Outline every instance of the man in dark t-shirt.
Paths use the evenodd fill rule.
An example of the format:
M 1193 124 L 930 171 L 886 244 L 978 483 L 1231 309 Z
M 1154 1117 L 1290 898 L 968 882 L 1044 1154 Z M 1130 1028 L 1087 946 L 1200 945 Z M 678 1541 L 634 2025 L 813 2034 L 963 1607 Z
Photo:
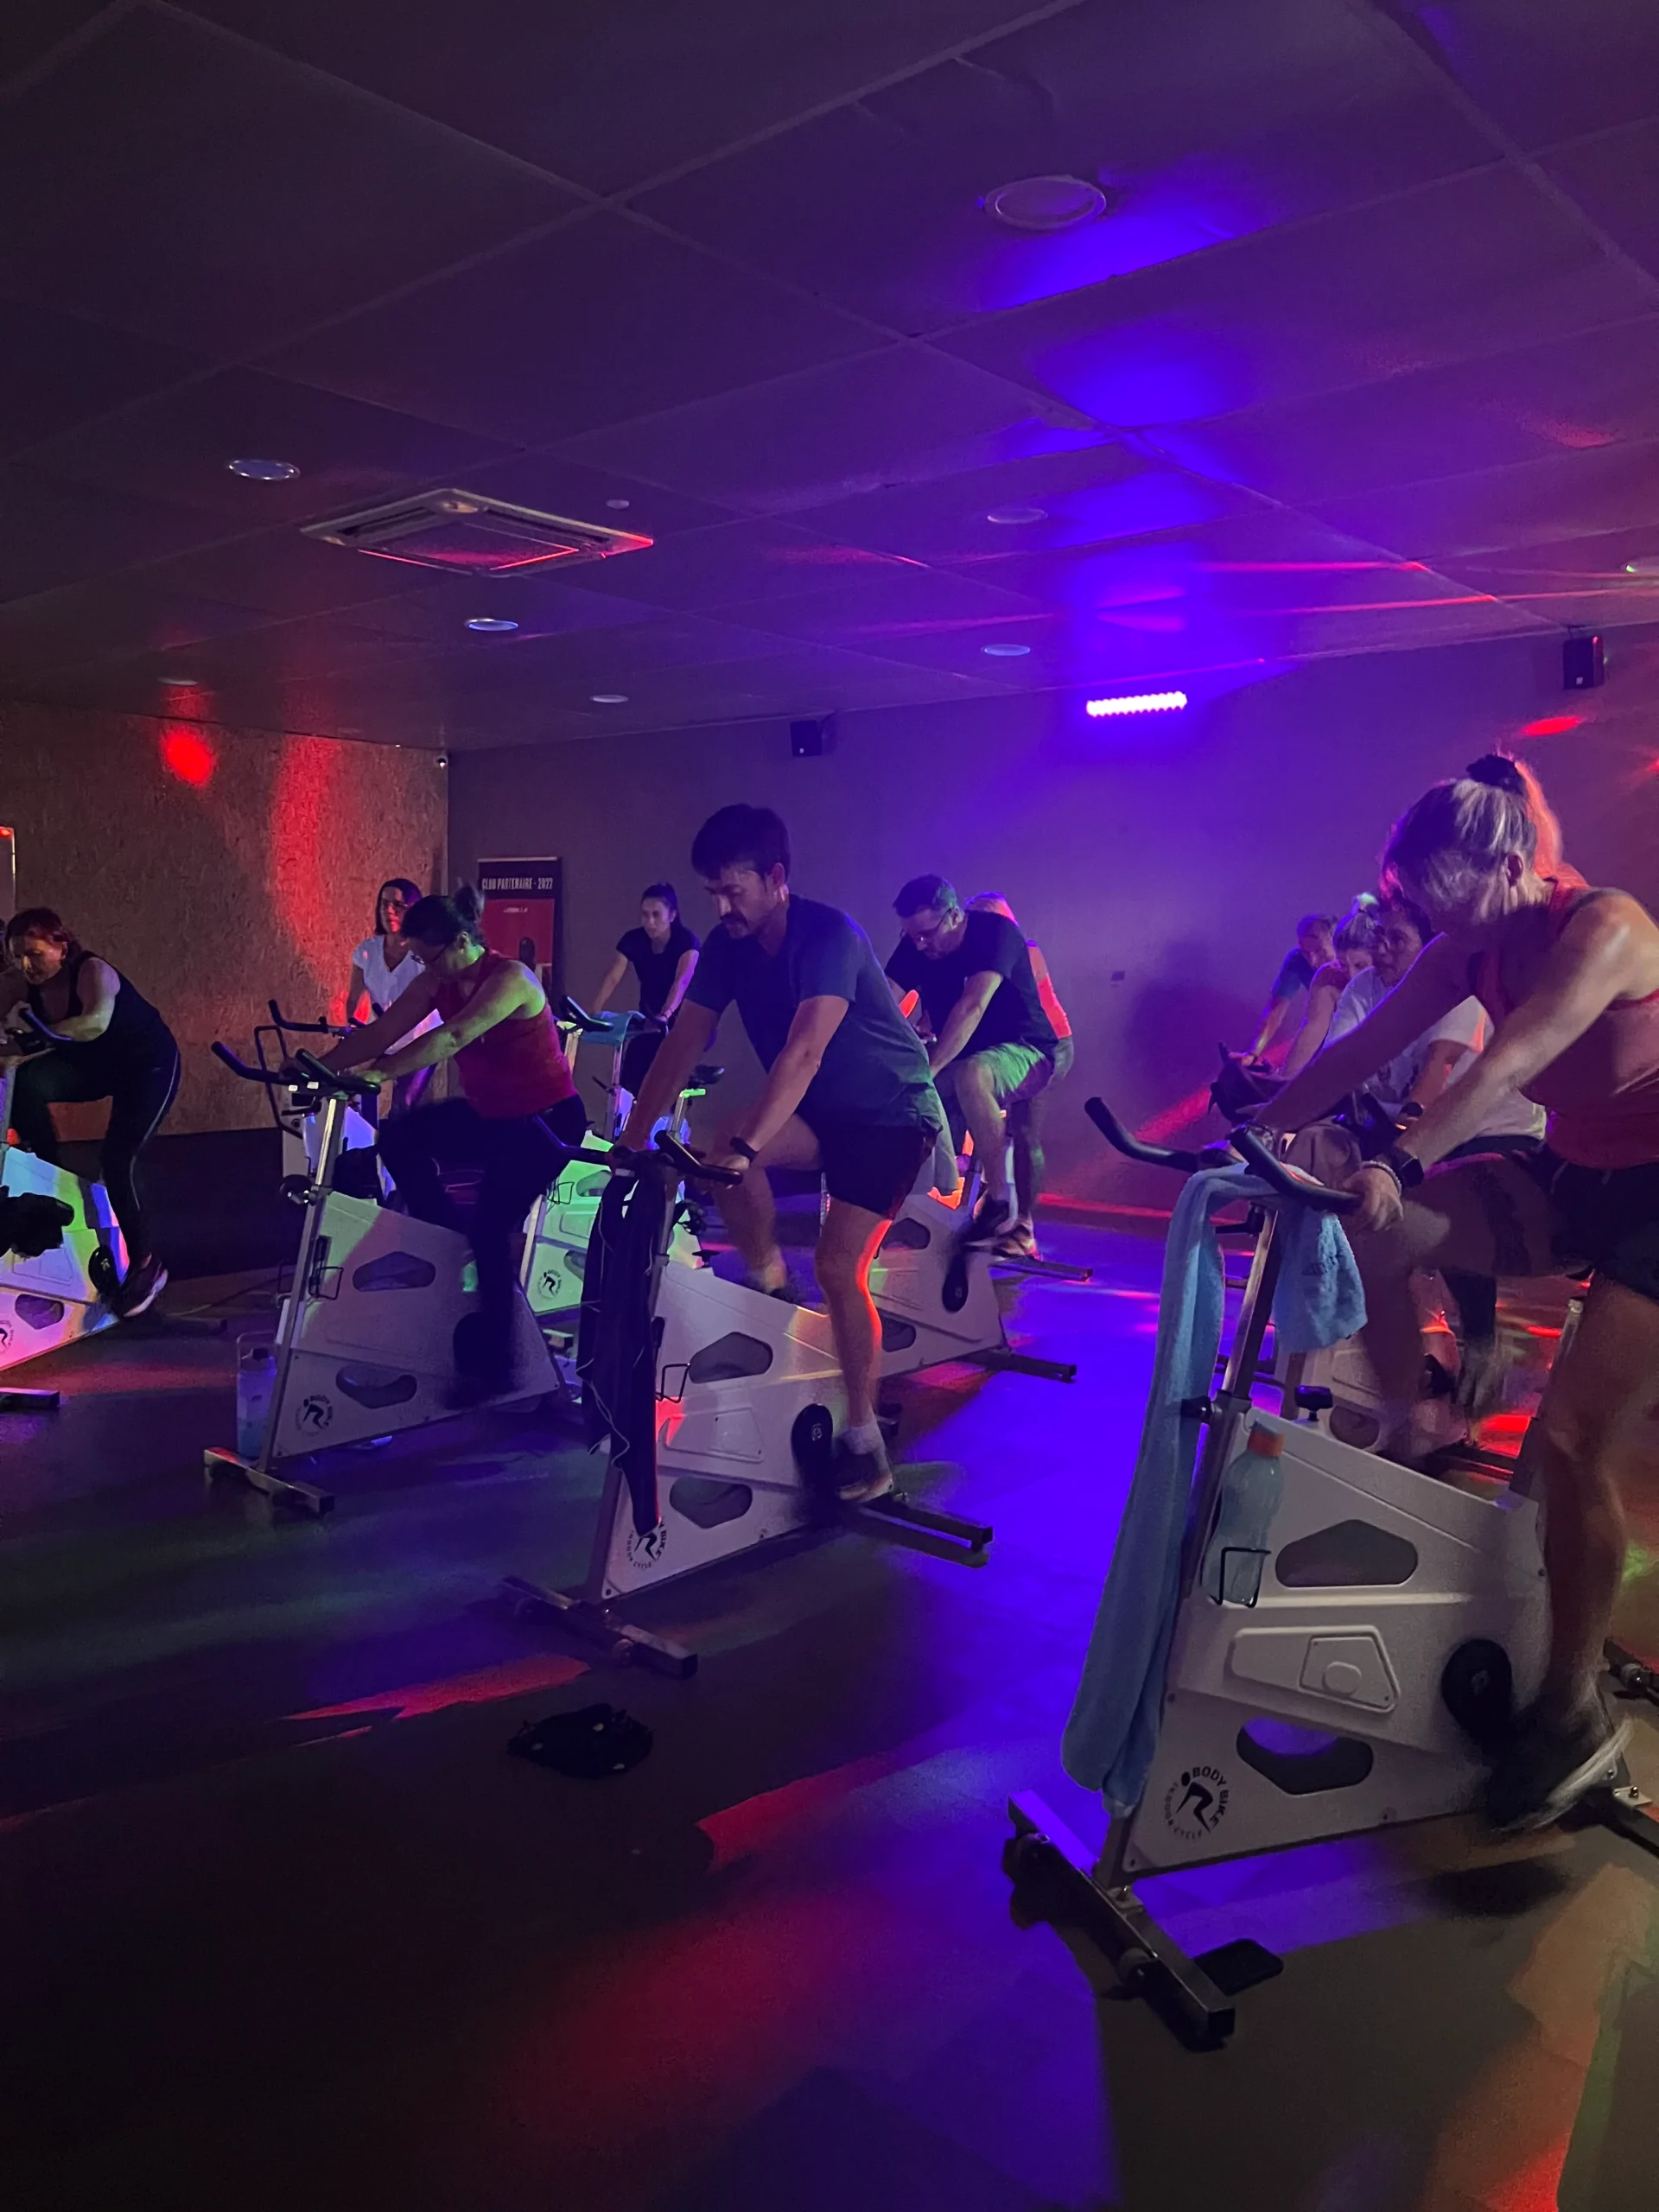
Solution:
M 1294 1031 L 1296 1015 L 1316 972 L 1333 957 L 1333 934 L 1337 918 L 1327 914 L 1307 913 L 1299 920 L 1296 946 L 1286 956 L 1278 970 L 1249 1058 L 1260 1058 L 1268 1053 L 1276 1039 Z
M 829 1200 L 815 1255 L 815 1272 L 831 1322 L 848 1398 L 848 1421 L 838 1440 L 840 1496 L 863 1503 L 893 1487 L 874 1402 L 881 1334 L 868 1287 L 869 1268 L 886 1231 L 930 1157 L 944 1118 L 918 1039 L 899 1015 L 868 938 L 844 912 L 791 893 L 787 830 L 772 810 L 734 804 L 709 817 L 693 842 L 692 858 L 721 918 L 708 937 L 679 1015 L 638 1096 L 619 1141 L 638 1147 L 713 1039 L 722 1011 L 734 1001 L 767 1078 L 757 1099 L 740 1113 L 709 1158 L 743 1178 L 720 1193 L 721 1210 L 755 1289 L 788 1294 L 767 1167 L 823 1168 Z
M 1016 1211 L 1007 1172 L 1007 1107 L 1035 1095 L 1052 1076 L 1058 1038 L 1042 1002 L 1027 941 L 1014 923 L 993 912 L 965 912 L 954 887 L 939 875 L 923 875 L 904 885 L 894 903 L 904 930 L 886 971 L 900 996 L 915 990 L 933 1033 L 929 1063 L 957 1136 L 963 1124 L 972 1135 L 986 1192 L 968 1232 L 975 1242 L 995 1239 L 1008 1228 Z
M 625 932 L 615 945 L 613 957 L 588 1007 L 594 1013 L 602 1012 L 632 964 L 638 979 L 639 1011 L 659 1019 L 664 1027 L 673 1020 L 696 966 L 701 941 L 680 919 L 677 896 L 671 883 L 659 882 L 649 886 L 640 897 L 640 925 Z M 625 1050 L 620 1075 L 621 1088 L 635 1095 L 662 1042 L 662 1030 L 655 1029 L 633 1038 Z

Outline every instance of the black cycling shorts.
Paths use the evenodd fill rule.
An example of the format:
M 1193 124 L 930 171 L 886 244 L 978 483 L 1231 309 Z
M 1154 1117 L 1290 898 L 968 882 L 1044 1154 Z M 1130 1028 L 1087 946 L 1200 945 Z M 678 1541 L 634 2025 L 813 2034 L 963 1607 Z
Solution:
M 923 1166 L 934 1150 L 934 1132 L 916 1125 L 880 1126 L 846 1118 L 800 1116 L 817 1141 L 828 1197 L 889 1219 L 895 1216 L 915 1185 Z
M 1568 1163 L 1546 1147 L 1525 1163 L 1548 1193 L 1554 1211 L 1553 1240 L 1555 1258 L 1571 1271 L 1591 1268 L 1659 1303 L 1659 1161 L 1609 1171 Z

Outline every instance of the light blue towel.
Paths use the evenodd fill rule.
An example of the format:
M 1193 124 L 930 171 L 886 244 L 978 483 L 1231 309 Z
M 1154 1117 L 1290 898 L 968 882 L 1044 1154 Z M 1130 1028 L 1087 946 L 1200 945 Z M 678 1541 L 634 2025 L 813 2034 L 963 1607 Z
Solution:
M 1154 1367 L 1138 1459 L 1078 1691 L 1063 1740 L 1063 1763 L 1073 1780 L 1104 1794 L 1112 1810 L 1127 1811 L 1139 1801 L 1156 1745 L 1166 1669 L 1177 1604 L 1180 1555 L 1202 1423 L 1181 1413 L 1182 1402 L 1204 1399 L 1212 1388 L 1225 1296 L 1222 1256 L 1211 1216 L 1230 1205 L 1266 1195 L 1266 1185 L 1236 1166 L 1190 1176 L 1173 1211 L 1166 1243 Z M 1297 1207 L 1282 1210 L 1278 1224 L 1281 1267 L 1273 1316 L 1281 1347 L 1294 1352 L 1316 1350 L 1354 1333 L 1365 1321 L 1363 1289 L 1348 1242 L 1335 1217 Z

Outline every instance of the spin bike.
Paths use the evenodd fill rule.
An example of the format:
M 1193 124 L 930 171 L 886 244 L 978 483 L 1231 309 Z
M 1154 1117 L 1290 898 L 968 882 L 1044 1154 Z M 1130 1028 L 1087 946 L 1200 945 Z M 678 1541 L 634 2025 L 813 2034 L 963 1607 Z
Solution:
M 990 1526 L 918 1504 L 897 1491 L 860 1508 L 842 1507 L 832 1493 L 834 1438 L 846 1422 L 846 1396 L 828 1316 L 671 1257 L 679 1185 L 729 1186 L 738 1177 L 701 1161 L 665 1133 L 650 1151 L 578 1157 L 607 1170 L 608 1188 L 594 1227 L 588 1293 L 579 1363 L 593 1433 L 609 1438 L 607 1464 L 587 1575 L 578 1588 L 558 1592 L 512 1577 L 504 1589 L 524 1611 L 548 1611 L 613 1657 L 632 1657 L 676 1676 L 695 1671 L 694 1655 L 614 1618 L 612 1605 L 760 1546 L 832 1521 L 902 1532 L 970 1566 L 983 1564 Z M 653 1410 L 645 1434 L 624 1440 L 594 1402 L 594 1332 L 616 1327 L 633 1330 L 632 1357 L 646 1364 Z M 654 1208 L 641 1217 L 653 1230 L 637 1305 L 601 1244 L 626 1234 L 630 1208 Z M 634 1493 L 644 1487 L 652 1502 L 643 1516 Z
M 335 1043 L 348 1036 L 359 1024 L 334 1024 L 322 1018 L 307 1023 L 284 1015 L 274 997 L 267 1002 L 270 1020 L 252 1032 L 257 1068 L 271 1079 L 266 1089 L 273 1118 L 282 1135 L 283 1176 L 303 1178 L 316 1172 L 321 1149 L 318 1094 L 314 1085 L 296 1084 L 283 1076 L 290 1061 L 289 1038 L 322 1038 Z M 376 1124 L 349 1103 L 345 1106 L 340 1148 L 341 1154 L 372 1149 L 377 1141 Z
M 81 1179 L 8 1141 L 16 1070 L 0 1080 L 0 1201 L 29 1198 L 56 1202 L 60 1209 L 61 1242 L 33 1253 L 14 1248 L 0 1252 L 0 1371 L 9 1369 L 103 1331 L 117 1319 L 109 1301 L 126 1268 L 126 1250 L 104 1185 Z M 37 1411 L 57 1406 L 60 1394 L 54 1389 L 0 1388 L 0 1410 Z M 62 1041 L 31 1013 L 31 1027 L 44 1043 Z
M 1185 2040 L 1213 2047 L 1233 2031 L 1235 1995 L 1281 1964 L 1255 1944 L 1236 1942 L 1194 1960 L 1158 1923 L 1135 1885 L 1154 1874 L 1466 1811 L 1478 1802 L 1491 1747 L 1541 1681 L 1549 1628 L 1537 1505 L 1521 1478 L 1507 1491 L 1481 1497 L 1345 1444 L 1306 1420 L 1259 1412 L 1251 1395 L 1282 1261 L 1281 1227 L 1289 1207 L 1344 1215 L 1360 1201 L 1287 1168 L 1246 1128 L 1231 1138 L 1252 1173 L 1243 1191 L 1264 1215 L 1221 1385 L 1180 1410 L 1205 1431 L 1191 1479 L 1156 1746 L 1136 1802 L 1114 1813 L 1099 1862 L 1035 1795 L 1014 1796 L 1005 1863 L 1031 1916 L 1082 1930 Z M 1278 1479 L 1251 1545 L 1230 1545 L 1217 1525 L 1239 1478 L 1235 1462 L 1253 1431 L 1268 1444 Z M 1659 1851 L 1659 1824 L 1618 1759 L 1583 1809 L 1644 1847 Z M 1130 1158 L 1191 1173 L 1198 1155 L 1141 1144 L 1094 1098 L 1085 1109 L 1110 1143 Z
M 573 1161 L 531 1214 L 526 1226 L 521 1281 L 531 1311 L 543 1326 L 563 1335 L 573 1334 L 582 1292 L 582 1279 L 590 1234 L 608 1176 L 595 1157 L 584 1166 Z M 568 996 L 562 1001 L 556 1018 L 568 1059 L 582 1039 L 610 1044 L 612 1051 L 603 1135 L 588 1140 L 588 1152 L 597 1156 L 619 1134 L 623 1116 L 621 1073 L 626 1050 L 634 1039 L 663 1026 L 653 1017 L 634 1010 L 593 1015 Z M 683 1145 L 687 1141 L 689 1108 L 722 1078 L 723 1069 L 709 1063 L 695 1067 L 667 1117 L 665 1127 Z M 695 1249 L 689 1238 L 682 1238 L 677 1257 L 695 1258 Z M 686 1226 L 699 1230 L 702 1224 L 688 1211 Z
M 456 1230 L 419 1220 L 333 1187 L 345 1135 L 348 1099 L 371 1090 L 350 1072 L 334 1072 L 302 1049 L 294 1055 L 294 1068 L 274 1072 L 245 1064 L 219 1042 L 214 1055 L 241 1079 L 289 1091 L 301 1115 L 316 1114 L 319 1153 L 314 1171 L 282 1186 L 303 1215 L 291 1290 L 281 1306 L 270 1400 L 257 1452 L 212 1446 L 203 1456 L 207 1479 L 232 1475 L 293 1510 L 319 1516 L 333 1509 L 333 1494 L 285 1471 L 302 1459 L 334 1446 L 373 1441 L 455 1414 L 448 1396 L 479 1325 L 474 1263 L 467 1239 Z M 516 1380 L 509 1391 L 476 1402 L 483 1408 L 563 1391 L 550 1351 L 520 1293 L 515 1292 L 512 1319 Z

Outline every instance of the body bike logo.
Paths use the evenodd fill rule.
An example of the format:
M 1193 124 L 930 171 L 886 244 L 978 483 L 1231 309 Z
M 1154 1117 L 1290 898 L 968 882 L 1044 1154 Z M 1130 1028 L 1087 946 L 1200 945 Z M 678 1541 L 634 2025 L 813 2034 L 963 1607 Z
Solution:
M 1217 1830 L 1228 1808 L 1230 1791 L 1224 1774 L 1211 1765 L 1197 1765 L 1181 1773 L 1165 1796 L 1163 1809 L 1166 1826 L 1182 1840 L 1195 1841 L 1205 1840 Z
M 0 1350 L 9 1347 L 12 1340 L 12 1330 L 9 1322 L 0 1322 Z
M 631 1530 L 627 1537 L 626 1550 L 630 1563 L 642 1569 L 652 1569 L 660 1564 L 665 1552 L 667 1531 L 665 1523 L 660 1522 L 644 1535 Z
M 302 1401 L 299 1409 L 297 1425 L 302 1431 L 319 1434 L 331 1426 L 333 1413 L 332 1401 L 319 1392 L 308 1396 Z

